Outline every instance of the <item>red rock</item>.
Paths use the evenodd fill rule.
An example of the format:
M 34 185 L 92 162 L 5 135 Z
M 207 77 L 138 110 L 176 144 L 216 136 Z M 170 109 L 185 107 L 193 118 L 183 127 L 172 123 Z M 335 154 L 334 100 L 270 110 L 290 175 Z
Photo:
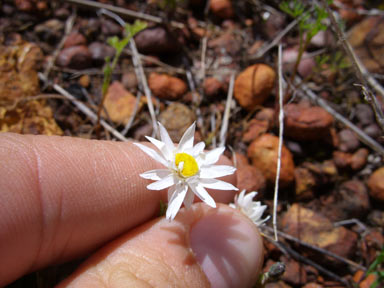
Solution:
M 248 158 L 243 154 L 236 152 L 235 153 L 235 158 L 234 156 L 232 160 L 234 163 L 236 168 L 237 167 L 244 166 L 244 165 L 248 165 L 249 163 Z
M 278 281 L 278 282 L 267 283 L 265 286 L 265 288 L 291 288 L 291 286 L 282 281 Z
M 278 151 L 278 146 L 279 138 L 271 134 L 265 134 L 252 142 L 248 149 L 248 157 L 251 158 L 253 166 L 261 170 L 263 174 L 267 181 L 274 183 L 276 176 L 276 170 Z M 292 183 L 294 179 L 294 164 L 292 155 L 288 149 L 283 145 L 282 150 L 281 165 L 280 178 L 280 182 L 279 182 L 282 186 L 286 186 Z
M 75 46 L 67 48 L 66 48 L 61 51 L 58 56 L 56 60 L 57 65 L 64 67 L 75 69 L 85 69 L 90 67 L 92 62 L 91 58 L 91 54 L 86 46 Z
M 302 105 L 298 104 L 287 104 L 284 109 L 285 114 L 284 121 L 284 128 L 286 135 L 294 139 L 299 140 L 318 140 L 330 135 L 330 128 L 333 122 L 333 117 L 321 107 L 306 107 Z
M 180 99 L 187 90 L 188 89 L 186 83 L 182 80 L 178 78 L 166 74 L 150 73 L 148 80 L 148 84 L 154 96 L 155 96 L 161 99 L 170 100 L 176 100 Z
M 288 210 L 283 217 L 281 224 L 284 232 L 298 238 L 302 241 L 307 243 L 330 251 L 342 257 L 349 258 L 355 251 L 358 236 L 353 232 L 343 227 L 334 227 L 331 221 L 322 215 L 301 206 L 295 203 Z M 319 261 L 326 263 L 331 263 L 336 264 L 335 259 L 328 257 L 324 257 L 324 255 L 317 255 Z
M 265 188 L 266 182 L 266 181 L 261 171 L 257 168 L 251 165 L 242 165 L 237 167 L 236 175 L 237 179 L 237 187 L 240 191 L 244 189 L 249 192 L 254 191 L 258 191 L 259 193 Z
M 164 27 L 160 26 L 155 26 L 153 27 L 147 28 L 140 32 L 135 36 L 135 41 L 139 52 L 146 54 L 167 54 L 178 53 L 180 50 L 180 45 L 173 35 L 167 31 Z
M 105 99 L 104 106 L 108 114 L 108 117 L 114 122 L 118 124 L 126 124 L 129 120 L 134 110 L 136 103 L 136 97 L 131 94 L 131 93 L 124 89 L 123 85 L 120 82 L 116 81 L 111 84 L 109 88 Z
M 173 141 L 175 142 L 179 142 L 181 138 L 184 133 L 188 128 L 195 120 L 195 116 L 193 112 L 185 105 L 177 102 L 173 102 L 164 111 L 160 113 L 159 117 L 159 121 L 164 125 Z
M 375 171 L 369 178 L 367 183 L 370 190 L 369 193 L 372 198 L 376 200 L 378 200 L 384 202 L 384 166 Z
M 244 134 L 243 135 L 242 139 L 245 143 L 249 143 L 251 142 L 263 134 L 267 132 L 268 128 L 268 121 L 264 120 L 263 120 L 252 119 L 249 123 L 248 127 Z
M 263 104 L 270 94 L 274 86 L 276 75 L 275 71 L 270 67 L 264 64 L 255 64 L 247 68 L 237 76 L 235 83 L 234 90 L 234 96 L 242 107 L 248 110 L 253 110 L 257 106 Z
M 219 17 L 220 18 L 225 19 L 232 18 L 234 15 L 234 13 L 231 1 L 229 0 L 211 0 L 210 3 L 210 8 L 213 14 Z
M 204 80 L 203 88 L 204 90 L 204 94 L 208 97 L 215 97 L 219 95 L 223 90 L 223 85 L 217 78 L 211 77 L 209 77 Z
M 69 34 L 67 38 L 64 43 L 63 47 L 64 49 L 69 47 L 81 45 L 85 45 L 86 44 L 86 40 L 84 36 L 81 34 L 77 32 L 72 32 L 74 33 Z

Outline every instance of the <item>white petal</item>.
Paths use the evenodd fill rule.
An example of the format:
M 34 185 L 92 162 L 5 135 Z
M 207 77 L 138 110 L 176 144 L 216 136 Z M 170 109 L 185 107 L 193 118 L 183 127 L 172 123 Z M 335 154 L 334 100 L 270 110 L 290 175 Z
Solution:
M 238 190 L 238 188 L 237 188 L 231 184 L 226 182 L 214 179 L 201 179 L 201 181 L 200 182 L 203 187 L 211 189 L 224 190 Z
M 185 197 L 184 202 L 185 207 L 188 209 L 190 208 L 192 204 L 194 199 L 194 195 L 193 191 L 189 190 L 188 191 Z
M 169 187 L 175 184 L 175 180 L 173 176 L 174 175 L 169 175 L 164 178 L 156 182 L 152 183 L 147 186 L 147 189 L 152 190 L 161 190 Z
M 191 151 L 192 156 L 196 157 L 203 151 L 205 147 L 205 143 L 204 142 L 201 142 L 197 143 L 192 149 L 192 153 Z
M 183 202 L 188 189 L 188 185 L 180 185 L 173 194 L 173 195 L 168 205 L 168 208 L 166 212 L 166 218 L 169 220 L 173 220 L 178 212 Z
M 149 136 L 145 136 L 147 140 L 148 140 L 153 144 L 157 147 L 156 148 L 161 151 L 165 145 L 165 143 L 163 143 L 163 142 Z
M 175 186 L 171 186 L 168 190 L 168 203 L 170 203 L 170 201 L 172 198 L 176 190 L 177 185 L 173 185 Z
M 192 148 L 193 147 L 195 128 L 195 123 L 193 123 L 186 131 L 182 137 L 179 143 L 178 150 L 182 152 L 186 149 Z
M 163 125 L 159 122 L 158 123 L 160 133 L 160 137 L 162 141 L 165 145 L 165 153 L 168 153 L 168 159 L 171 157 L 173 152 L 175 148 L 174 144 L 171 139 L 167 131 Z
M 207 168 L 201 168 L 200 173 L 200 178 L 217 178 L 232 174 L 237 170 L 234 167 L 225 165 L 214 165 Z
M 166 169 L 154 169 L 156 170 L 151 170 L 140 174 L 141 177 L 145 179 L 156 180 L 156 181 L 166 177 L 167 176 L 172 173 L 170 170 Z
M 219 159 L 219 158 L 224 151 L 225 151 L 225 147 L 218 147 L 220 148 L 216 148 L 210 151 L 205 154 L 205 160 L 203 164 L 204 165 L 210 165 L 216 163 Z
M 138 147 L 149 156 L 153 159 L 159 162 L 165 166 L 168 166 L 168 164 L 166 160 L 158 153 L 154 150 L 146 146 L 139 143 L 132 143 Z
M 202 185 L 198 184 L 196 185 L 190 185 L 190 187 L 195 194 L 205 203 L 210 206 L 214 208 L 216 207 L 216 204 L 214 200 L 204 188 Z

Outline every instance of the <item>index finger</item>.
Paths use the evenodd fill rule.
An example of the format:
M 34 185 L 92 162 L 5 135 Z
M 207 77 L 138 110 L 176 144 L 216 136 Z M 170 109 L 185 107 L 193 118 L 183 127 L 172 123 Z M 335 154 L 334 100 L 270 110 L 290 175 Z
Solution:
M 89 252 L 127 230 L 151 219 L 158 213 L 160 200 L 164 199 L 165 193 L 147 190 L 146 187 L 150 182 L 139 177 L 140 173 L 161 167 L 131 143 L 84 140 L 78 138 L 46 136 L 26 136 L 6 133 L 0 135 L 0 158 L 2 162 L 0 169 L 0 253 L 0 268 L 0 286 L 5 284 L 28 272 L 55 262 L 62 262 Z M 234 191 L 212 191 L 213 197 L 220 202 L 228 202 L 233 199 Z M 236 178 L 232 175 L 224 178 L 226 182 L 234 183 Z M 222 164 L 229 164 L 229 159 L 220 159 Z

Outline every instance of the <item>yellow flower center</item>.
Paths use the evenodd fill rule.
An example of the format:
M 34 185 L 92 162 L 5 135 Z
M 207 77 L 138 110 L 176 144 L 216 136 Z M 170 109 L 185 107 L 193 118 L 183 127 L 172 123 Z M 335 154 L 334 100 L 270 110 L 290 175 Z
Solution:
M 193 176 L 198 173 L 199 168 L 197 163 L 195 159 L 190 155 L 186 153 L 177 153 L 175 156 L 175 163 L 177 167 L 178 167 L 181 162 L 183 162 L 183 167 L 181 171 L 180 170 L 181 175 L 185 177 L 189 177 Z

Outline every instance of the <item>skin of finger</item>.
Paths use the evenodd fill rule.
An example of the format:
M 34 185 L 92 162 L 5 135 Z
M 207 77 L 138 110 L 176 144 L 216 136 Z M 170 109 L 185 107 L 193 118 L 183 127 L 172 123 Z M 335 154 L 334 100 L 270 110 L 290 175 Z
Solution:
M 256 280 L 263 260 L 263 249 L 261 237 L 255 225 L 241 213 L 220 203 L 217 209 L 213 209 L 202 203 L 192 205 L 192 209 L 181 209 L 174 221 L 170 222 L 163 218 L 154 220 L 122 236 L 97 252 L 91 257 L 72 275 L 58 286 L 58 288 L 69 287 L 73 288 L 80 287 L 203 287 L 211 287 L 211 284 L 197 261 L 191 246 L 189 234 L 192 227 L 203 217 L 219 217 L 228 224 L 223 235 L 227 239 L 223 239 L 222 243 L 236 243 L 231 249 L 232 258 L 237 258 L 238 272 L 236 276 L 244 279 L 239 281 L 235 287 L 252 287 Z M 256 245 L 251 246 L 254 251 L 248 251 L 241 248 L 250 241 L 249 234 L 257 238 Z M 222 264 L 227 261 L 234 263 L 234 259 L 225 259 L 225 255 L 218 255 L 213 257 L 215 260 L 223 263 L 215 263 L 219 266 L 226 266 Z M 236 229 L 236 225 L 243 225 L 243 233 Z M 244 225 L 249 226 L 245 230 L 249 232 L 244 235 Z
M 139 177 L 139 173 L 162 167 L 131 143 L 83 140 L 78 138 L 47 136 L 28 136 L 9 133 L 0 133 L 0 158 L 2 162 L 0 170 L 0 262 L 0 286 L 4 285 L 24 274 L 52 263 L 62 262 L 88 253 L 122 233 L 156 216 L 159 210 L 159 200 L 167 193 L 147 190 L 146 186 L 151 182 Z M 228 202 L 232 199 L 235 192 L 212 191 L 212 195 L 219 201 Z M 223 177 L 223 180 L 235 184 L 235 176 Z M 230 164 L 228 159 L 220 159 L 221 164 Z

